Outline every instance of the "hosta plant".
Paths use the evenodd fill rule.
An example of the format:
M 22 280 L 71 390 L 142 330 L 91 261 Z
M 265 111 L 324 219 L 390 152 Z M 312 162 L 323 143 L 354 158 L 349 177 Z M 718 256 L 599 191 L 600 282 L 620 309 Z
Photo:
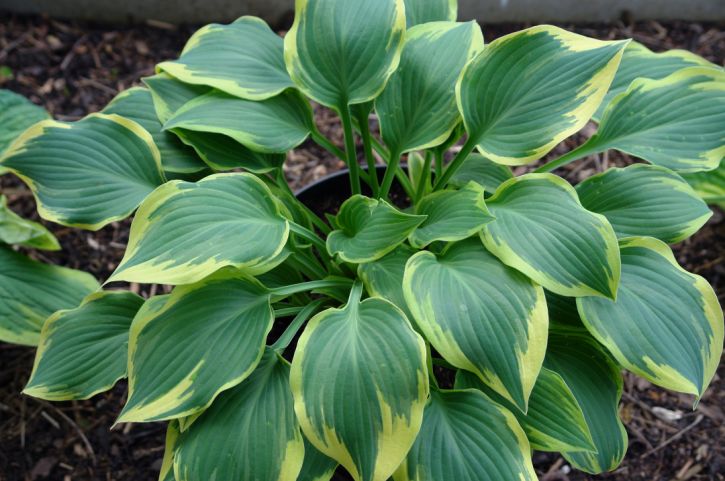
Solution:
M 661 387 L 701 397 L 716 371 L 723 345 L 723 316 L 715 293 L 704 279 L 680 268 L 669 246 L 693 235 L 712 213 L 685 178 L 715 201 L 722 200 L 722 160 L 725 153 L 725 74 L 721 68 L 685 51 L 655 53 L 630 41 L 597 41 L 551 26 L 530 27 L 485 44 L 478 24 L 456 22 L 456 2 L 440 0 L 297 0 L 294 24 L 283 39 L 258 18 L 244 17 L 228 25 L 211 24 L 194 33 L 178 59 L 162 62 L 144 84 L 121 93 L 104 109 L 73 123 L 43 120 L 24 131 L 4 152 L 0 165 L 28 183 L 44 220 L 92 231 L 134 214 L 125 255 L 102 288 L 89 275 L 36 262 L 8 247 L 0 248 L 0 338 L 39 347 L 26 394 L 48 400 L 86 399 L 128 377 L 128 398 L 117 422 L 170 421 L 161 479 L 184 481 L 328 480 L 339 465 L 358 481 L 535 480 L 531 450 L 560 452 L 574 467 L 594 474 L 614 469 L 626 454 L 627 436 L 618 414 L 624 368 Z M 324 213 L 296 199 L 282 173 L 287 152 L 311 141 L 347 162 L 351 195 Z M 575 186 L 549 171 L 614 148 L 644 162 L 602 171 Z M 345 144 L 338 147 L 316 127 L 311 101 L 339 113 Z M 597 131 L 578 147 L 546 163 L 538 162 L 592 119 Z M 124 288 L 127 283 L 166 285 L 146 299 Z M 37 231 L 29 247 L 58 246 Z M 2 234 L 2 242 L 17 243 L 19 236 Z M 375 164 L 387 165 L 378 177 Z

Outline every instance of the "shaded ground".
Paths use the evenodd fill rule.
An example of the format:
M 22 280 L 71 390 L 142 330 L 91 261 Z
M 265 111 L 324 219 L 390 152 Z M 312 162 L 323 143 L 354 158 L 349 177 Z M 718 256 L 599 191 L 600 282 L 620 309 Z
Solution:
M 111 391 L 82 402 L 48 403 L 19 395 L 32 367 L 33 349 L 0 344 L 0 481 L 31 480 L 125 480 L 142 481 L 156 479 L 161 460 L 165 427 L 161 424 L 123 425 L 111 432 L 110 428 L 126 397 L 126 384 L 121 382 Z M 57 118 L 70 121 L 101 108 L 119 91 L 137 83 L 141 77 L 152 74 L 154 63 L 175 56 L 194 29 L 157 24 L 118 29 L 91 25 L 60 22 L 39 17 L 16 17 L 0 14 L 0 88 L 8 88 L 25 95 L 46 108 Z M 621 481 L 725 480 L 725 447 L 721 444 L 724 437 L 725 371 L 722 366 L 696 412 L 691 412 L 691 398 L 655 388 L 643 380 L 627 375 L 621 413 L 631 435 L 628 457 L 617 471 L 597 478 Z M 687 48 L 721 65 L 725 56 L 725 35 L 721 25 L 646 22 L 629 25 L 596 26 L 572 28 L 581 33 L 604 39 L 632 37 L 654 49 Z M 120 260 L 128 235 L 128 222 L 117 222 L 95 233 L 80 231 L 49 224 L 64 248 L 60 253 L 33 253 L 46 261 L 86 270 L 104 280 Z M 707 278 L 715 287 L 722 302 L 725 292 L 723 259 L 725 222 L 719 210 L 700 233 L 675 248 L 677 257 L 686 268 Z M 291 183 L 297 188 L 342 167 L 342 163 L 310 143 L 290 153 L 286 169 Z M 593 478 L 572 471 L 558 455 L 536 453 L 534 460 L 543 480 L 585 480 Z M 28 217 L 37 218 L 33 200 L 26 188 L 11 176 L 0 177 L 0 188 L 9 197 L 12 208 Z M 613 153 L 573 164 L 564 174 L 573 182 L 611 166 L 630 162 L 625 156 Z M 321 130 L 340 146 L 342 133 L 338 121 L 328 110 L 316 109 Z M 484 27 L 487 41 L 523 26 Z M 574 144 L 557 147 L 556 154 L 565 151 Z

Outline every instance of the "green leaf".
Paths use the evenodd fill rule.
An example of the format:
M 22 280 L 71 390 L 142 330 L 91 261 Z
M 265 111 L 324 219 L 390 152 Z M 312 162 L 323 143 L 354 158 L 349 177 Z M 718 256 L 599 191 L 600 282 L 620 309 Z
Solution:
M 124 257 L 108 282 L 120 280 L 150 283 L 186 284 L 198 281 L 222 267 L 231 266 L 244 270 L 246 274 L 255 275 L 268 271 L 283 259 L 280 255 L 287 240 L 289 229 L 288 223 L 280 213 L 279 208 L 265 184 L 250 173 L 214 174 L 198 182 L 171 181 L 158 189 L 143 202 L 132 223 L 129 242 Z
M 297 417 L 305 435 L 315 447 L 344 466 L 356 481 L 385 481 L 402 462 L 418 434 L 429 389 L 425 358 L 426 354 L 423 340 L 412 328 L 402 311 L 389 302 L 379 298 L 370 298 L 360 302 L 362 285 L 357 283 L 348 302 L 342 309 L 329 309 L 315 316 L 308 324 L 298 342 L 292 363 L 291 384 Z
M 294 23 L 284 40 L 284 56 L 288 71 L 295 84 L 309 97 L 324 105 L 340 110 L 346 105 L 367 102 L 377 97 L 398 65 L 403 44 L 406 23 L 403 0 L 309 0 L 296 0 Z
M 34 104 L 29 100 L 24 97 L 9 90 L 0 89 L 0 155 L 7 149 L 14 139 L 21 135 L 25 130 L 37 122 L 50 118 L 50 115 L 42 108 Z
M 261 101 L 252 101 L 231 96 L 222 92 L 214 91 L 194 99 L 179 109 L 164 125 L 164 129 L 173 131 L 182 130 L 223 134 L 235 140 L 250 149 L 265 153 L 283 153 L 297 146 L 307 138 L 312 127 L 312 113 L 309 103 L 295 91 L 289 90 L 277 96 Z
M 338 465 L 337 462 L 318 451 L 305 437 L 304 442 L 304 462 L 296 481 L 330 481 Z
M 457 16 L 458 4 L 458 0 L 405 0 L 405 14 L 407 27 L 430 22 L 441 21 L 455 21 Z
M 589 210 L 603 215 L 608 219 L 618 236 L 623 237 L 640 235 L 654 237 L 669 243 L 679 242 L 689 237 L 703 226 L 712 213 L 691 187 L 678 175 L 666 168 L 644 164 L 636 164 L 622 169 L 613 168 L 587 179 L 576 187 L 578 196 L 583 206 Z
M 108 291 L 91 294 L 75 309 L 58 311 L 49 317 L 43 326 L 31 376 L 23 392 L 34 397 L 54 401 L 87 399 L 98 393 L 107 391 L 120 379 L 126 376 L 129 329 L 136 313 L 144 302 L 138 295 L 127 291 Z
M 624 367 L 660 386 L 701 397 L 715 373 L 723 348 L 723 314 L 713 288 L 701 277 L 681 269 L 667 245 L 653 238 L 635 237 L 621 240 L 622 278 L 617 302 L 593 298 L 579 298 L 577 304 L 582 320 L 594 337 L 601 342 Z
M 240 383 L 253 371 L 262 355 L 266 339 L 274 319 L 268 290 L 258 282 L 232 269 L 226 269 L 195 284 L 176 287 L 167 300 L 148 303 L 139 313 L 132 326 L 129 347 L 129 399 L 119 418 L 120 422 L 154 421 L 192 415 L 208 407 L 219 393 Z
M 613 99 L 604 112 L 598 131 L 579 149 L 586 152 L 600 152 L 610 149 L 619 150 L 661 166 L 680 172 L 692 172 L 712 170 L 718 166 L 725 155 L 725 97 L 725 70 L 703 67 L 690 67 L 676 72 L 660 80 L 637 79 L 631 83 L 627 90 Z
M 519 270 L 547 289 L 565 296 L 593 296 L 615 297 L 620 274 L 619 252 L 615 233 L 605 216 L 587 211 L 581 206 L 575 190 L 564 180 L 551 174 L 528 174 L 506 181 L 487 202 L 488 209 L 496 219 L 483 227 L 482 238 L 486 247 L 504 263 Z
M 513 414 L 476 390 L 457 391 L 434 391 L 425 410 L 423 424 L 419 435 L 409 454 L 394 476 L 394 481 L 415 481 L 419 480 L 492 481 L 534 481 L 538 479 L 533 467 L 529 442 Z
M 111 222 L 129 216 L 147 195 L 165 181 L 158 150 L 150 134 L 137 123 L 115 115 L 92 114 L 77 122 L 69 123 L 47 120 L 37 123 L 16 140 L 0 160 L 0 165 L 9 169 L 23 180 L 32 190 L 37 202 L 39 214 L 45 219 L 68 226 L 97 230 Z
M 514 177 L 509 167 L 494 162 L 476 153 L 469 155 L 451 177 L 449 183 L 452 187 L 462 187 L 472 181 L 482 186 L 487 193 L 494 193 L 501 184 Z
M 151 134 L 154 143 L 159 150 L 162 165 L 165 171 L 177 173 L 185 173 L 198 172 L 205 169 L 206 165 L 195 155 L 194 151 L 186 146 L 170 132 L 162 131 L 162 123 L 158 120 L 150 91 L 140 87 L 134 87 L 117 95 L 101 112 L 108 114 L 116 114 L 136 122 Z
M 187 84 L 163 72 L 150 77 L 146 77 L 142 79 L 143 83 L 147 86 L 151 93 L 153 102 L 157 117 L 162 124 L 167 122 L 179 108 L 193 99 L 207 93 L 212 89 L 206 86 Z
M 403 278 L 407 261 L 416 251 L 404 243 L 385 256 L 375 261 L 358 265 L 357 274 L 363 282 L 368 293 L 372 296 L 384 298 L 403 310 L 409 320 L 413 321 L 413 317 L 407 305 L 403 290 Z
M 303 463 L 304 445 L 293 407 L 293 400 L 289 385 L 289 363 L 267 348 L 258 366 L 248 378 L 236 387 L 225 392 L 178 439 L 174 462 L 176 479 L 187 481 L 232 480 L 279 481 L 295 481 Z
M 426 220 L 408 236 L 412 246 L 421 248 L 435 241 L 443 241 L 450 242 L 464 239 L 479 232 L 483 226 L 494 219 L 489 213 L 483 198 L 484 191 L 482 187 L 472 181 L 471 183 L 459 190 L 455 191 L 447 190 L 435 192 L 423 198 L 418 204 L 415 209 L 416 214 L 427 216 Z
M 80 271 L 40 263 L 13 251 L 8 247 L 0 246 L 0 299 L 4 299 L 0 306 L 0 340 L 17 344 L 38 345 L 41 329 L 46 318 L 57 310 L 75 308 L 84 297 L 99 288 L 97 281 L 90 275 Z
M 42 224 L 25 219 L 19 216 L 7 207 L 7 199 L 4 195 L 0 195 L 0 242 L 8 244 L 17 244 L 22 246 L 45 250 L 58 250 L 61 248 L 55 236 L 46 228 Z
M 474 142 L 481 154 L 494 162 L 511 165 L 524 165 L 541 158 L 563 140 L 583 127 L 598 107 L 610 85 L 619 64 L 626 41 L 605 42 L 578 35 L 549 25 L 543 25 L 530 28 L 501 37 L 490 44 L 465 68 L 458 85 L 458 103 L 469 137 L 469 142 Z
M 545 294 L 549 316 L 550 324 L 551 328 L 564 327 L 569 327 L 584 328 L 577 309 L 576 298 L 561 296 L 545 289 Z
M 210 86 L 232 95 L 251 100 L 262 100 L 272 97 L 293 86 L 285 67 L 283 48 L 283 40 L 261 19 L 251 16 L 245 16 L 228 25 L 210 24 L 200 29 L 189 39 L 178 60 L 162 62 L 157 66 L 157 70 L 166 72 L 186 83 Z
M 683 174 L 683 178 L 688 182 L 702 199 L 709 204 L 715 204 L 725 211 L 725 159 L 723 159 L 718 167 L 714 170 L 689 174 Z
M 542 368 L 530 396 L 527 414 L 522 413 L 513 405 L 486 386 L 474 374 L 461 370 L 456 373 L 455 389 L 477 389 L 482 391 L 493 400 L 511 410 L 526 434 L 532 448 L 541 451 L 596 451 L 590 432 L 582 411 L 575 397 L 560 375 L 546 368 Z
M 425 216 L 405 214 L 383 200 L 377 200 L 355 194 L 343 203 L 336 218 L 338 229 L 333 231 L 327 238 L 327 248 L 330 255 L 338 255 L 344 262 L 359 263 L 370 262 L 379 259 L 395 249 L 417 227 L 425 220 Z
M 481 380 L 524 412 L 546 351 L 548 320 L 543 289 L 518 272 L 506 266 L 484 249 L 478 239 L 472 238 L 449 246 L 439 255 L 424 251 L 417 253 L 407 263 L 403 284 L 406 301 L 418 326 L 432 346 L 452 365 L 475 373 Z
M 466 63 L 483 49 L 483 36 L 477 23 L 434 22 L 413 27 L 406 32 L 404 45 L 398 69 L 390 78 L 385 88 L 375 102 L 375 108 L 378 115 L 382 138 L 391 151 L 396 154 L 433 147 L 446 141 L 460 120 L 455 98 L 455 86 L 460 73 Z
M 167 426 L 165 441 L 164 455 L 162 461 L 159 477 L 159 481 L 175 481 L 174 470 L 173 472 L 174 451 L 180 432 L 178 420 L 171 420 Z
M 606 107 L 617 95 L 627 90 L 632 81 L 638 78 L 661 79 L 683 68 L 696 66 L 717 67 L 701 57 L 686 50 L 674 49 L 659 53 L 654 53 L 641 44 L 631 41 L 625 49 L 618 69 L 610 88 L 596 113 L 593 117 L 597 122 L 601 118 Z
M 597 452 L 563 452 L 564 457 L 577 469 L 595 474 L 615 469 L 623 459 L 627 448 L 627 434 L 618 414 L 618 406 L 621 398 L 623 385 L 620 369 L 609 357 L 586 331 L 578 329 L 557 330 L 550 331 L 548 349 L 544 366 L 559 374 L 570 389 L 580 406 L 592 436 Z

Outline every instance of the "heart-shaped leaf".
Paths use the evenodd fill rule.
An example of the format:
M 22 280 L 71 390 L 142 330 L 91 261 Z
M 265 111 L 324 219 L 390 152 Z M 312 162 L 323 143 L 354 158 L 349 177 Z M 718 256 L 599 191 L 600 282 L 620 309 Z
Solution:
M 210 86 L 232 95 L 251 100 L 262 100 L 276 95 L 293 85 L 284 65 L 283 41 L 263 20 L 252 16 L 245 16 L 228 25 L 210 24 L 202 28 L 189 38 L 178 60 L 159 63 L 157 70 L 166 72 L 186 83 Z
M 453 187 L 462 187 L 472 181 L 482 186 L 488 194 L 494 193 L 501 184 L 506 181 L 513 178 L 513 174 L 510 168 L 504 165 L 498 164 L 476 153 L 469 155 L 451 177 L 449 183 Z
M 173 131 L 182 130 L 223 134 L 230 137 L 250 149 L 265 153 L 282 153 L 292 149 L 304 141 L 309 134 L 312 124 L 312 112 L 308 103 L 295 91 L 290 90 L 279 95 L 262 101 L 253 101 L 239 98 L 217 91 L 213 91 L 192 100 L 179 109 L 164 125 L 164 129 Z
M 356 481 L 385 481 L 402 462 L 418 434 L 428 393 L 428 375 L 425 362 L 425 345 L 401 311 L 388 301 L 378 298 L 370 298 L 360 302 L 362 284 L 356 283 L 347 304 L 341 309 L 329 309 L 315 316 L 306 327 L 297 345 L 292 364 L 291 381 L 296 413 L 304 433 L 315 447 L 344 466 Z
M 527 414 L 520 412 L 516 407 L 486 386 L 472 373 L 461 370 L 456 373 L 455 385 L 456 389 L 477 389 L 483 391 L 488 397 L 511 410 L 524 430 L 533 449 L 544 451 L 596 451 L 589 429 L 580 406 L 573 394 L 560 375 L 546 368 L 542 368 L 530 396 Z
M 451 245 L 438 256 L 430 252 L 422 251 L 411 257 L 407 264 L 403 284 L 405 298 L 418 326 L 432 346 L 452 365 L 473 372 L 495 391 L 513 403 L 524 412 L 546 351 L 548 320 L 543 289 L 535 284 L 522 274 L 506 266 L 484 249 L 477 237 Z
M 379 119 L 382 138 L 394 155 L 414 150 L 420 150 L 442 144 L 461 120 L 455 100 L 455 86 L 460 73 L 466 63 L 483 49 L 483 36 L 477 23 L 434 22 L 413 27 L 406 32 L 399 68 L 390 78 L 385 88 L 375 102 L 375 108 Z
M 289 233 L 288 221 L 280 214 L 278 205 L 263 182 L 251 174 L 228 173 L 209 176 L 196 183 L 171 181 L 155 191 L 142 205 L 133 221 L 128 245 L 124 257 L 109 281 L 125 280 L 131 282 L 186 284 L 198 281 L 222 267 L 231 266 L 241 269 L 252 276 L 268 271 L 282 260 L 281 254 Z
M 723 346 L 723 314 L 714 290 L 702 277 L 689 273 L 680 267 L 667 245 L 653 238 L 635 237 L 621 240 L 622 276 L 619 293 L 616 301 L 594 298 L 581 298 L 577 300 L 579 312 L 584 323 L 590 331 L 624 367 L 660 386 L 701 397 L 717 369 Z
M 713 67 L 718 67 L 703 58 L 686 50 L 673 49 L 658 53 L 654 53 L 643 45 L 632 40 L 625 49 L 618 69 L 610 88 L 593 118 L 598 121 L 609 103 L 619 94 L 627 90 L 632 81 L 638 78 L 661 79 L 683 68 L 696 66 Z
M 457 0 L 405 0 L 405 14 L 407 27 L 430 22 L 443 21 L 455 21 L 457 16 L 458 4 Z
M 136 122 L 151 134 L 152 138 L 160 153 L 162 165 L 165 171 L 177 173 L 189 173 L 202 171 L 207 167 L 192 150 L 186 146 L 170 132 L 164 132 L 156 114 L 150 90 L 139 87 L 134 87 L 119 94 L 101 111 L 106 114 L 116 114 Z
M 483 195 L 485 190 L 476 183 L 472 182 L 458 191 L 447 190 L 435 192 L 423 198 L 416 206 L 415 210 L 416 214 L 427 216 L 426 220 L 410 234 L 409 239 L 412 246 L 421 248 L 435 241 L 442 241 L 451 242 L 464 239 L 479 232 L 485 224 L 493 220 L 485 204 Z
M 318 450 L 305 438 L 304 441 L 304 462 L 296 481 L 330 481 L 338 465 L 336 461 L 323 454 Z
M 77 306 L 85 296 L 99 288 L 97 281 L 87 273 L 57 266 L 43 264 L 17 253 L 5 246 L 0 245 L 0 297 L 3 301 L 0 305 L 0 340 L 13 343 L 28 345 L 38 345 L 41 329 L 46 318 L 56 311 L 63 309 L 71 309 Z
M 226 269 L 195 284 L 176 287 L 167 299 L 148 301 L 132 324 L 129 348 L 129 398 L 119 418 L 121 422 L 158 420 L 188 416 L 207 408 L 219 393 L 240 383 L 253 371 L 262 355 L 267 335 L 271 328 L 273 320 L 269 291 L 262 285 L 232 269 Z
M 7 207 L 7 199 L 4 195 L 0 195 L 0 243 L 15 244 L 45 250 L 59 250 L 60 246 L 54 235 L 46 228 L 42 224 L 25 219 L 19 216 Z
M 622 395 L 623 384 L 620 368 L 588 333 L 581 329 L 555 329 L 550 332 L 548 348 L 544 366 L 560 375 L 573 394 L 582 410 L 596 448 L 596 452 L 563 452 L 564 457 L 576 468 L 589 473 L 596 474 L 615 469 L 623 459 L 627 448 L 627 434 L 618 414 L 619 403 Z
M 619 64 L 626 41 L 605 42 L 578 35 L 553 26 L 541 25 L 510 34 L 495 40 L 467 65 L 458 83 L 458 103 L 469 138 L 483 155 L 494 162 L 512 165 L 523 165 L 539 159 L 564 139 L 581 129 L 597 109 L 609 87 Z
M 175 478 L 190 481 L 226 480 L 295 481 L 301 469 L 305 453 L 303 440 L 293 408 L 293 400 L 289 385 L 289 363 L 267 348 L 258 366 L 248 378 L 237 386 L 221 394 L 211 407 L 207 410 L 178 438 L 174 459 Z
M 404 0 L 297 0 L 295 4 L 295 14 L 293 26 L 284 38 L 284 56 L 288 71 L 295 84 L 308 96 L 322 104 L 340 110 L 348 104 L 359 104 L 373 99 L 381 92 L 390 76 L 398 66 L 405 32 Z
M 394 476 L 394 481 L 443 480 L 469 481 L 492 480 L 502 481 L 507 480 L 534 481 L 538 480 L 531 459 L 531 448 L 524 432 L 511 412 L 492 401 L 479 391 L 472 390 L 433 392 L 425 409 L 423 424 L 419 435 L 409 454 Z
M 129 329 L 136 313 L 145 301 L 139 296 L 129 291 L 108 291 L 91 294 L 75 309 L 58 311 L 49 317 L 43 327 L 31 377 L 23 392 L 34 397 L 53 401 L 87 399 L 96 394 L 110 389 L 118 380 L 126 376 Z
M 404 311 L 409 320 L 413 322 L 413 317 L 407 306 L 403 290 L 403 278 L 407 261 L 416 251 L 403 243 L 393 251 L 376 261 L 358 265 L 358 274 L 364 283 L 366 289 L 371 295 L 383 298 L 391 302 Z
M 165 181 L 158 150 L 150 134 L 137 123 L 115 115 L 93 114 L 77 122 L 69 123 L 47 120 L 37 123 L 15 141 L 0 160 L 0 165 L 9 169 L 26 182 L 35 195 L 41 217 L 60 224 L 92 230 L 97 230 L 109 223 L 129 216 L 147 195 Z
M 692 235 L 703 226 L 712 213 L 691 187 L 678 175 L 666 168 L 644 164 L 636 164 L 622 169 L 614 168 L 588 178 L 576 187 L 578 196 L 583 206 L 589 210 L 603 215 L 608 219 L 618 236 L 623 237 L 640 235 L 654 237 L 669 243 L 679 242 Z
M 610 149 L 616 149 L 679 172 L 694 172 L 712 170 L 718 166 L 725 155 L 725 91 L 725 71 L 717 68 L 691 67 L 676 72 L 659 80 L 637 79 L 631 83 L 627 90 L 613 99 L 604 112 L 598 130 L 586 143 L 579 147 L 579 152 L 600 152 Z
M 575 191 L 565 180 L 551 174 L 528 174 L 506 181 L 486 203 L 495 220 L 485 225 L 482 234 L 482 238 L 487 248 L 503 262 L 519 270 L 549 290 L 565 296 L 603 296 L 613 298 L 616 292 L 620 274 L 619 250 L 614 230 L 604 216 L 590 212 L 581 206 Z
M 162 72 L 150 77 L 146 77 L 142 79 L 143 83 L 147 86 L 151 93 L 155 111 L 158 118 L 162 124 L 167 122 L 179 108 L 193 99 L 201 96 L 209 92 L 211 88 L 206 86 L 189 84 L 182 82 L 168 74 Z
M 406 239 L 409 234 L 427 218 L 424 216 L 405 214 L 383 200 L 377 200 L 359 195 L 355 195 L 346 200 L 341 207 L 336 219 L 338 229 L 333 231 L 327 238 L 327 249 L 330 255 L 337 255 L 346 262 L 357 263 L 371 262 L 380 258 L 393 250 Z

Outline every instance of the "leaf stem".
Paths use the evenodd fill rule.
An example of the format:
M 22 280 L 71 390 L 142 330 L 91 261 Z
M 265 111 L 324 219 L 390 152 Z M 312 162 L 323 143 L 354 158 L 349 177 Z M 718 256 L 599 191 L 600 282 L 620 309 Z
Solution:
M 443 172 L 444 152 L 443 150 L 438 150 L 438 148 L 435 152 L 435 178 L 438 179 L 442 176 Z
M 398 151 L 392 149 L 388 164 L 385 171 L 378 198 L 387 198 L 396 172 L 399 167 L 401 156 L 402 154 Z
M 345 161 L 346 156 L 344 151 L 336 146 L 320 132 L 316 126 L 311 132 L 311 139 L 321 147 L 333 155 Z
M 309 281 L 270 289 L 270 291 L 275 298 L 275 302 L 295 294 L 323 288 L 334 288 L 336 287 L 349 288 L 352 283 L 351 279 L 341 278 L 336 278 L 334 279 L 325 279 Z
M 340 110 L 340 114 L 344 132 L 347 160 L 347 164 L 349 171 L 351 187 L 352 195 L 361 194 L 361 188 L 359 174 L 359 167 L 355 145 L 350 108 L 350 107 L 346 102 Z
M 456 156 L 443 172 L 442 176 L 436 178 L 436 181 L 433 190 L 435 191 L 443 188 L 448 182 L 453 175 L 460 167 L 476 146 L 476 142 L 470 136 L 464 144 Z
M 418 180 L 418 183 L 413 201 L 416 206 L 420 200 L 423 196 L 426 189 L 426 185 L 429 185 L 430 179 L 430 175 L 432 156 L 430 152 L 426 152 L 424 163 L 420 177 Z M 436 150 L 436 160 L 438 155 Z M 436 163 L 439 161 L 437 159 Z
M 589 155 L 601 152 L 604 150 L 593 141 L 597 136 L 593 136 L 583 144 L 561 156 L 533 170 L 534 173 L 543 173 L 550 172 L 558 168 L 580 159 Z
M 412 199 L 415 193 L 412 185 L 410 181 L 402 167 L 398 166 L 395 172 L 396 177 L 402 186 L 408 196 Z M 371 135 L 372 145 L 373 149 L 377 152 L 387 165 L 389 162 L 390 154 L 382 143 L 378 139 Z
M 327 250 L 326 242 L 314 232 L 292 221 L 289 222 L 291 231 L 303 238 L 307 240 L 311 243 L 320 251 L 320 255 L 329 257 Z
M 360 133 L 362 138 L 365 156 L 368 168 L 368 182 L 372 190 L 373 196 L 374 198 L 378 198 L 380 186 L 379 186 L 375 160 L 372 149 L 372 142 L 368 120 L 369 110 L 361 106 L 356 111 L 356 115 Z
M 277 184 L 289 195 L 304 212 L 308 218 L 323 234 L 327 235 L 331 232 L 331 228 L 318 216 L 303 203 L 298 200 L 287 182 L 282 169 L 280 168 L 275 179 Z
M 274 309 L 274 317 L 277 318 L 289 317 L 289 316 L 297 314 L 305 308 L 302 307 L 288 307 L 284 308 Z
M 271 347 L 271 349 L 281 354 L 289 345 L 300 329 L 315 312 L 320 308 L 324 301 L 325 300 L 317 300 L 309 304 L 300 310 L 282 334 Z

